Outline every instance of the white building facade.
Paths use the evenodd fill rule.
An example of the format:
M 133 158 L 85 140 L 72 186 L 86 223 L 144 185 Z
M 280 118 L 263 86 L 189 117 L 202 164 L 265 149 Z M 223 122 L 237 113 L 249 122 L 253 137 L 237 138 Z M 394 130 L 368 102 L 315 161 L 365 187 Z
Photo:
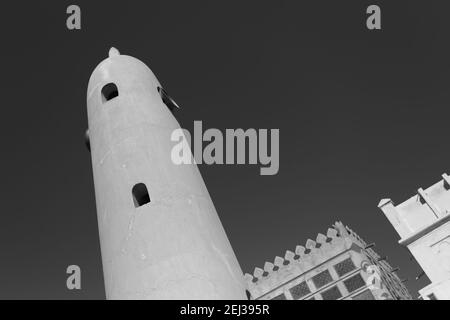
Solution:
M 400 244 L 407 247 L 432 283 L 419 291 L 422 299 L 429 300 L 450 300 L 450 181 L 450 177 L 446 174 L 442 174 L 443 179 L 426 189 L 418 188 L 417 194 L 400 204 L 394 205 L 393 201 L 389 199 L 382 199 L 378 205 L 400 236 Z

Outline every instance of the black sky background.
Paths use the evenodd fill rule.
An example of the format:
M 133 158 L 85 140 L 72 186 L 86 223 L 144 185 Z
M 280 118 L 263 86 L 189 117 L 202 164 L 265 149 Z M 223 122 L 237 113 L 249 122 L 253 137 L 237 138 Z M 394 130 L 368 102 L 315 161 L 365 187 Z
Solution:
M 200 166 L 203 177 L 244 272 L 249 272 L 311 238 L 340 219 L 367 241 L 377 243 L 376 250 L 394 266 L 399 266 L 401 277 L 410 279 L 407 285 L 413 295 L 428 283 L 426 279 L 414 281 L 421 269 L 398 243 L 398 235 L 377 207 L 379 200 L 388 197 L 399 203 L 413 195 L 420 186 L 427 187 L 441 179 L 440 174 L 449 171 L 448 133 L 450 94 L 450 28 L 448 22 L 449 5 L 441 1 L 205 1 L 34 1 L 2 4 L 0 24 L 1 48 L 2 127 L 0 246 L 0 298 L 75 299 L 104 299 L 104 292 L 90 156 L 83 143 L 83 135 L 87 126 L 86 93 L 88 79 L 95 66 L 106 57 L 111 46 L 146 63 L 182 109 L 177 116 L 182 127 L 191 128 L 194 120 L 202 120 L 205 128 L 280 128 L 280 170 L 277 176 L 259 176 L 259 166 Z M 82 31 L 69 31 L 66 27 L 66 7 L 77 3 L 82 9 Z M 382 12 L 382 31 L 369 31 L 366 27 L 366 7 L 371 4 L 380 5 Z M 80 265 L 82 272 L 82 291 L 69 291 L 66 287 L 66 267 L 72 264 Z

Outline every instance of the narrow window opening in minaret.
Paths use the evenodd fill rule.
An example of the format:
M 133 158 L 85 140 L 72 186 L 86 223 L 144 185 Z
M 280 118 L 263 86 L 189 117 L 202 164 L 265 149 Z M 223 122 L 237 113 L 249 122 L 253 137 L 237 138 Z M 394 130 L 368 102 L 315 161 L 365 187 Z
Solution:
M 137 208 L 144 205 L 148 203 L 150 203 L 150 199 L 146 185 L 143 183 L 138 183 L 132 188 L 132 192 L 133 200 L 135 207 Z
M 103 87 L 101 91 L 102 93 L 102 101 L 105 102 L 106 102 L 118 96 L 119 95 L 117 86 L 113 83 L 108 83 Z
M 158 93 L 159 93 L 163 103 L 167 106 L 172 113 L 173 113 L 175 109 L 179 109 L 179 107 L 176 103 L 168 94 L 163 88 L 158 86 L 157 89 Z

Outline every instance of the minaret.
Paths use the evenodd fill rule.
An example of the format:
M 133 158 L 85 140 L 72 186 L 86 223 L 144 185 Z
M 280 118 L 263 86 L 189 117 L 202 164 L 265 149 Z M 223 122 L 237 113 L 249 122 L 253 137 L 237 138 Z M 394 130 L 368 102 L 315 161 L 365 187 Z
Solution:
M 87 96 L 88 122 L 88 144 L 91 154 L 106 295 L 107 299 L 246 299 L 245 288 L 242 272 L 196 165 L 176 165 L 171 160 L 172 132 L 180 126 L 171 111 L 178 106 L 167 96 L 153 73 L 144 63 L 130 56 L 122 55 L 112 47 L 108 58 L 101 62 L 93 72 L 89 81 Z

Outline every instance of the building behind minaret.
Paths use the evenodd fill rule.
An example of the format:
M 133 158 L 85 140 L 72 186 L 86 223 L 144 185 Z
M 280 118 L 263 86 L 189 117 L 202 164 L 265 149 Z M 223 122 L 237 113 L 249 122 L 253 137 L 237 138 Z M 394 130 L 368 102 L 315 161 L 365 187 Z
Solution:
M 304 246 L 297 246 L 294 252 L 288 250 L 283 257 L 276 257 L 273 263 L 267 261 L 263 268 L 255 268 L 253 275 L 246 274 L 247 292 L 251 299 L 266 300 L 366 300 L 408 300 L 412 297 L 397 274 L 398 268 L 392 268 L 385 259 L 373 250 L 374 244 L 368 244 L 349 228 L 337 221 L 325 234 L 319 234 L 315 241 L 309 239 Z
M 394 227 L 401 238 L 399 242 L 401 245 L 407 247 L 432 283 L 419 291 L 422 298 L 426 300 L 434 299 L 443 300 L 450 300 L 450 294 L 450 177 L 446 174 L 442 174 L 443 179 L 426 189 L 418 188 L 417 194 L 402 203 L 395 205 L 391 199 L 384 199 L 380 201 L 379 206 L 390 222 Z

